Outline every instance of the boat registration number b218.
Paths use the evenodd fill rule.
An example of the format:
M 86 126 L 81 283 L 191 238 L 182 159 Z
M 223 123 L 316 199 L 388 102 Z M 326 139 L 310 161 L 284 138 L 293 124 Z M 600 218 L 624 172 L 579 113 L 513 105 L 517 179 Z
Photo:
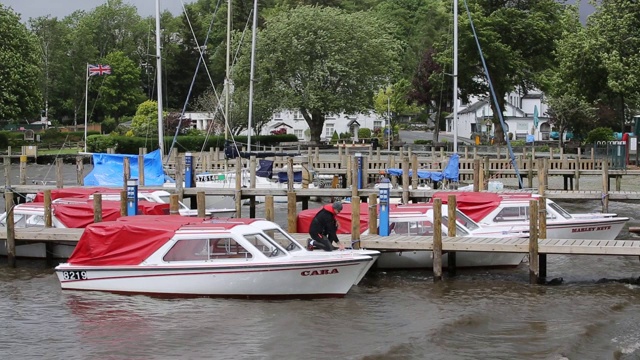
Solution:
M 83 280 L 88 279 L 86 271 L 63 271 L 63 279 L 66 280 Z

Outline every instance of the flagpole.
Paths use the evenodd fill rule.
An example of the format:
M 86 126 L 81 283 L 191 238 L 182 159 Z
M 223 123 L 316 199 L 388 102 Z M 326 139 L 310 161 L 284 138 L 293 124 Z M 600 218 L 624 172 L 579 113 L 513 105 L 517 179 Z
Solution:
M 87 63 L 85 70 L 86 79 L 85 98 L 85 102 L 84 123 L 84 151 L 86 154 L 87 150 L 87 136 L 88 114 L 88 91 L 89 73 L 88 68 L 89 70 L 89 64 Z

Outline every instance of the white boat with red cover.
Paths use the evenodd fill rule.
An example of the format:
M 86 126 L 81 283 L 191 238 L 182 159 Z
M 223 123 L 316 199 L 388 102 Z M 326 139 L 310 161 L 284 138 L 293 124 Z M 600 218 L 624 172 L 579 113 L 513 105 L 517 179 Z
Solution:
M 89 290 L 169 296 L 213 296 L 249 298 L 254 297 L 340 297 L 345 295 L 373 263 L 374 259 L 370 256 L 353 252 L 328 252 L 308 251 L 272 222 L 258 219 L 201 219 L 176 216 L 134 216 L 88 226 L 68 262 L 56 266 L 56 273 L 64 290 Z
M 460 210 L 482 226 L 492 227 L 509 225 L 522 230 L 529 228 L 529 201 L 538 199 L 540 195 L 528 193 L 510 193 L 464 192 L 451 192 L 438 192 L 434 194 L 434 198 L 442 198 L 443 204 L 447 203 L 449 195 L 455 195 L 457 206 Z M 573 239 L 612 240 L 616 238 L 629 218 L 625 217 L 620 217 L 615 214 L 607 213 L 572 214 L 550 199 L 546 199 L 546 212 L 547 238 L 554 239 Z

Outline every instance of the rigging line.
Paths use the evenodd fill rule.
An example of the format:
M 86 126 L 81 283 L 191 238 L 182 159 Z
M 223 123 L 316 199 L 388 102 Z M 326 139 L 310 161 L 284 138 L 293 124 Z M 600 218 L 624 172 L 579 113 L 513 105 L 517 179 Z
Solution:
M 485 74 L 487 78 L 492 98 L 496 107 L 501 126 L 504 134 L 506 126 L 504 121 L 502 112 L 499 105 L 492 83 L 479 41 L 474 25 L 468 5 L 467 0 L 464 0 L 465 7 L 467 12 L 471 27 L 478 50 Z M 510 160 L 518 178 L 519 188 L 524 188 L 522 178 L 519 172 L 514 153 L 508 136 L 505 137 L 510 156 Z
M 169 152 L 170 154 L 177 141 L 177 136 L 178 136 L 187 105 L 191 96 L 192 92 L 200 66 L 204 61 L 204 54 L 201 50 L 194 33 L 195 42 L 198 46 L 200 56 L 199 57 L 196 69 L 193 76 L 187 96 L 184 103 L 183 107 L 172 143 L 170 147 Z M 214 10 L 205 39 L 202 46 L 207 46 L 208 40 L 213 27 L 214 22 L 221 0 L 219 0 Z M 183 7 L 183 11 L 190 25 L 193 34 L 193 30 L 190 22 L 184 2 L 182 2 Z M 204 143 L 201 151 L 202 152 L 204 147 Z
M 56 164 L 57 160 L 61 153 L 67 143 L 68 140 L 70 135 L 68 134 L 67 134 L 64 141 L 62 146 L 56 154 L 56 155 L 52 164 L 47 171 L 44 177 L 43 184 L 44 185 L 45 184 L 49 174 L 54 166 L 53 164 Z

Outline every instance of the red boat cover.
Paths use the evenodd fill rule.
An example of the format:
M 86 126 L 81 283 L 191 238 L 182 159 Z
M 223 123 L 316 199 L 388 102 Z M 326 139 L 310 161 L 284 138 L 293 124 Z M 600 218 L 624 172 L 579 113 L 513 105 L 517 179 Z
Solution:
M 85 203 L 66 203 L 52 204 L 52 209 L 57 219 L 61 221 L 67 228 L 83 228 L 94 222 L 94 216 L 93 201 L 90 200 Z M 138 201 L 138 213 L 144 215 L 167 215 L 169 212 L 169 204 L 154 203 L 146 201 Z M 102 221 L 112 221 L 120 218 L 120 201 L 102 201 Z
M 68 188 L 52 189 L 51 192 L 51 199 L 54 200 L 60 198 L 81 198 L 88 199 L 90 195 L 98 193 L 105 194 L 109 194 L 120 193 L 122 188 L 93 187 L 92 187 L 72 187 Z M 36 202 L 44 202 L 44 192 L 38 192 L 35 197 L 33 201 Z
M 432 199 L 440 198 L 443 204 L 447 204 L 449 195 L 455 195 L 456 197 L 457 208 L 463 213 L 470 217 L 474 221 L 479 222 L 501 204 L 502 197 L 495 193 L 473 192 L 435 192 Z
M 351 234 L 351 229 L 352 209 L 351 204 L 343 204 L 343 210 L 336 216 L 339 226 L 337 234 Z M 298 213 L 297 220 L 297 232 L 302 233 L 308 233 L 311 222 L 315 216 L 322 208 L 316 208 L 312 209 L 304 210 Z M 360 230 L 362 232 L 368 229 L 368 203 L 360 203 Z
M 135 216 L 124 218 L 118 221 L 93 224 L 87 226 L 68 262 L 74 265 L 109 266 L 124 265 L 138 265 L 150 256 L 174 236 L 175 232 L 183 226 L 190 224 L 202 224 L 202 219 L 179 216 Z

